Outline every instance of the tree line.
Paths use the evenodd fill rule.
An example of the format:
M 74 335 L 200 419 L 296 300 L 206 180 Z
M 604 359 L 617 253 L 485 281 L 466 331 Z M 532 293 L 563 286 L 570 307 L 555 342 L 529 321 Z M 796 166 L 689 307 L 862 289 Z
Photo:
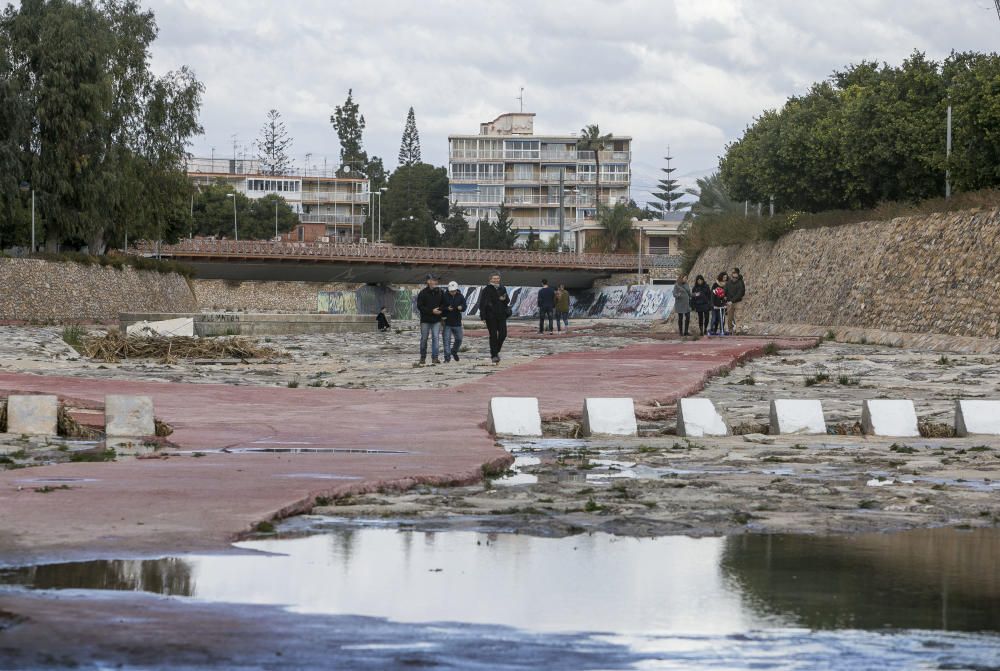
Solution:
M 102 254 L 109 244 L 121 245 L 124 239 L 176 237 L 187 225 L 190 188 L 183 168 L 189 139 L 201 132 L 198 117 L 204 87 L 186 66 L 158 77 L 150 69 L 150 48 L 158 33 L 154 16 L 132 0 L 23 0 L 18 8 L 9 4 L 0 15 L 0 246 L 27 245 L 31 234 L 31 196 L 34 192 L 38 240 L 50 252 L 62 245 L 87 245 L 92 253 Z
M 769 203 L 772 196 L 778 210 L 812 211 L 871 208 L 883 201 L 913 202 L 944 195 L 946 170 L 950 172 L 952 190 L 969 191 L 1000 185 L 1000 55 L 956 51 L 939 63 L 917 51 L 898 66 L 865 61 L 833 73 L 828 80 L 814 84 L 805 95 L 792 97 L 779 109 L 765 110 L 738 139 L 727 146 L 719 164 L 720 176 L 730 198 L 738 202 Z M 946 157 L 946 122 L 948 105 L 952 107 L 953 141 L 951 157 Z

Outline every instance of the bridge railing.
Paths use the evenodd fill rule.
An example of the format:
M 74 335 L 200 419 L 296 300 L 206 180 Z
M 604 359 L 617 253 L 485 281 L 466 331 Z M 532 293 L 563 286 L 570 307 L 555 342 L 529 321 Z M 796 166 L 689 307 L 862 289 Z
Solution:
M 629 270 L 638 268 L 639 259 L 637 254 L 582 253 L 515 250 L 495 250 L 411 247 L 367 243 L 333 242 L 294 242 L 207 240 L 184 240 L 176 244 L 156 246 L 148 242 L 141 242 L 135 247 L 138 253 L 148 255 L 157 254 L 169 257 L 205 257 L 311 259 L 327 258 L 341 260 L 380 260 L 391 263 L 459 264 L 504 267 L 554 267 L 611 270 Z M 645 268 L 679 266 L 679 256 L 655 255 L 643 255 L 642 264 Z

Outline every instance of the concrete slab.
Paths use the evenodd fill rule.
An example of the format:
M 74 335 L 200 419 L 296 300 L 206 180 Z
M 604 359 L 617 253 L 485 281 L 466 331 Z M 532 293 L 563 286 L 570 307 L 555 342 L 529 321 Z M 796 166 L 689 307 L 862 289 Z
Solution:
M 955 404 L 955 428 L 957 436 L 980 435 L 1000 435 L 1000 401 L 990 400 L 957 400 Z
M 810 399 L 773 399 L 770 404 L 770 431 L 771 435 L 792 434 L 826 434 L 827 430 L 821 401 Z
M 29 435 L 52 436 L 57 435 L 58 415 L 58 398 L 54 395 L 10 395 L 7 400 L 7 432 L 16 435 Z
M 124 437 L 142 437 L 155 435 L 155 429 L 152 397 L 144 395 L 106 395 L 105 400 L 105 430 L 107 438 Z
M 913 402 L 909 400 L 883 399 L 874 399 L 864 401 L 862 413 L 862 426 L 864 434 L 891 437 L 919 437 L 918 423 Z
M 584 402 L 582 416 L 583 435 L 637 436 L 638 431 L 633 398 L 586 398 Z
M 184 336 L 191 337 L 195 336 L 194 318 L 181 318 L 153 321 L 144 320 L 127 326 L 126 331 L 127 335 L 148 336 Z
M 499 435 L 537 437 L 542 435 L 538 398 L 528 397 L 494 397 L 490 399 L 487 423 L 487 430 L 491 433 Z
M 706 398 L 684 398 L 679 400 L 677 408 L 677 435 L 685 437 L 724 436 L 729 434 L 729 428 L 724 419 L 717 411 L 712 401 Z
M 284 335 L 318 333 L 361 332 L 374 331 L 377 326 L 373 315 L 312 314 L 302 313 L 225 313 L 119 313 L 120 328 L 128 330 L 130 326 L 143 322 L 172 321 L 179 319 L 193 319 L 194 335 L 201 337 L 236 335 Z

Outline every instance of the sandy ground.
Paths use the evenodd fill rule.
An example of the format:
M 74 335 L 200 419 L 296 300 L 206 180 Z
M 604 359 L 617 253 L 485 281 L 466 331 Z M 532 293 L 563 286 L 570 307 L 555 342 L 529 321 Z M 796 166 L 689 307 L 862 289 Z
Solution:
M 107 363 L 88 360 L 62 340 L 62 328 L 0 326 L 0 371 L 106 379 L 247 385 L 395 389 L 421 389 L 450 387 L 555 353 L 608 350 L 642 342 L 657 342 L 648 331 L 649 322 L 578 321 L 571 324 L 571 336 L 511 337 L 504 346 L 501 366 L 490 366 L 488 344 L 481 321 L 472 318 L 466 325 L 467 334 L 459 362 L 440 366 L 413 367 L 418 360 L 419 327 L 416 322 L 396 322 L 391 332 L 346 333 L 256 337 L 251 339 L 282 352 L 286 357 L 271 361 L 236 362 L 184 361 L 167 364 L 152 359 Z M 510 322 L 511 333 L 538 335 L 535 322 Z M 103 329 L 94 328 L 90 333 L 101 334 Z

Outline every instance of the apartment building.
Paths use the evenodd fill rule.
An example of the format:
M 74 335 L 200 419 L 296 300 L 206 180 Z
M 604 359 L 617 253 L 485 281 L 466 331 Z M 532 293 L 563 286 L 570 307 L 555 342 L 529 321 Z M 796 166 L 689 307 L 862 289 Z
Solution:
M 598 203 L 609 205 L 628 201 L 630 189 L 631 137 L 615 135 L 601 152 L 577 150 L 578 135 L 534 135 L 534 113 L 506 113 L 489 122 L 481 123 L 478 135 L 449 135 L 450 200 L 464 207 L 472 229 L 480 218 L 495 220 L 501 202 L 509 208 L 522 241 L 533 229 L 544 241 L 559 234 L 560 178 L 563 185 L 564 244 L 574 247 L 575 230 L 594 220 Z
M 259 162 L 251 159 L 193 158 L 187 162 L 187 175 L 194 185 L 222 184 L 253 199 L 275 194 L 284 198 L 299 217 L 300 223 L 292 233 L 291 238 L 306 241 L 324 238 L 334 241 L 358 241 L 365 237 L 363 227 L 369 204 L 369 182 L 366 178 L 338 176 L 334 170 L 308 169 L 299 174 L 275 176 L 261 174 Z

